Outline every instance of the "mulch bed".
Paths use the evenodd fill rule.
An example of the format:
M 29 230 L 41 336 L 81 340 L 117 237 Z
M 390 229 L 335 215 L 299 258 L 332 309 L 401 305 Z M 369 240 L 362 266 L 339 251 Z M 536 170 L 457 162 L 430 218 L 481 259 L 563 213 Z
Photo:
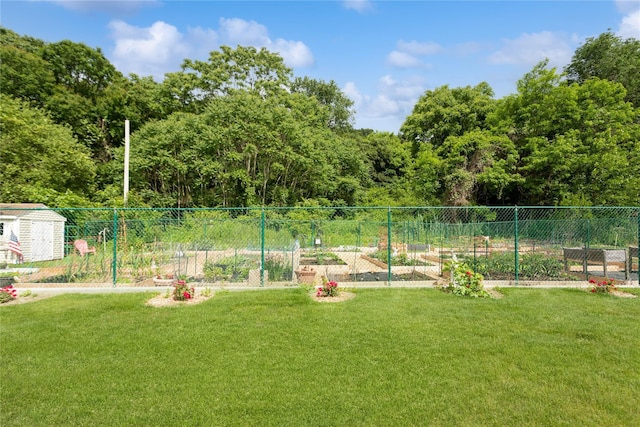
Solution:
M 334 297 L 317 297 L 315 291 L 309 294 L 311 298 L 315 301 L 325 303 L 337 302 L 341 302 L 346 301 L 352 299 L 356 296 L 354 293 L 344 291 L 340 291 L 338 295 Z

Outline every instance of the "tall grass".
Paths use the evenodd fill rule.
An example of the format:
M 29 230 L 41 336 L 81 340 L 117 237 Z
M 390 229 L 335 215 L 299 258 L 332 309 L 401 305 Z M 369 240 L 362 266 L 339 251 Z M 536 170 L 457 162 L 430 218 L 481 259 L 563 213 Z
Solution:
M 356 299 L 334 304 L 313 302 L 303 289 L 221 292 L 201 305 L 156 309 L 144 305 L 150 294 L 65 295 L 27 304 L 1 307 L 0 364 L 0 426 L 106 425 L 149 426 L 219 425 L 302 426 L 504 425 L 583 426 L 640 425 L 640 301 L 565 289 L 503 289 L 504 299 L 466 300 L 431 289 L 358 289 Z

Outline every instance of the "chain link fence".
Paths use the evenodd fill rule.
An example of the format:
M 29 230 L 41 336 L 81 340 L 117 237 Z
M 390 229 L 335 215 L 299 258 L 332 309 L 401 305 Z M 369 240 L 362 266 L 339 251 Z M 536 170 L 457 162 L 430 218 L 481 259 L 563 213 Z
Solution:
M 638 259 L 640 207 L 393 207 L 174 209 L 32 209 L 3 207 L 0 214 L 0 276 L 11 276 L 24 283 L 66 286 L 73 284 L 88 286 L 144 286 L 167 285 L 179 277 L 197 286 L 281 286 L 318 283 L 323 277 L 338 281 L 343 286 L 371 285 L 406 286 L 447 282 L 447 264 L 456 261 L 483 275 L 486 283 L 525 285 L 577 282 L 606 277 L 630 284 L 638 284 Z

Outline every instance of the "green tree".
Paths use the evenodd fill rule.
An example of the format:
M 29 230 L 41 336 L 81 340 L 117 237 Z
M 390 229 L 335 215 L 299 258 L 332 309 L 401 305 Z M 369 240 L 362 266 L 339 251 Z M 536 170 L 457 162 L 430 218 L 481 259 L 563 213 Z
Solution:
M 43 58 L 50 66 L 57 83 L 67 88 L 74 93 L 90 100 L 95 101 L 118 73 L 115 68 L 104 56 L 99 48 L 93 49 L 81 43 L 76 43 L 68 40 L 64 40 L 59 42 L 47 44 L 44 48 L 42 54 Z
M 225 46 L 221 46 L 219 51 L 210 52 L 208 61 L 185 59 L 179 72 L 167 73 L 163 84 L 170 97 L 174 98 L 182 111 L 199 112 L 203 111 L 209 100 L 226 95 L 235 90 L 246 90 L 255 92 L 265 96 L 281 93 L 290 86 L 293 71 L 284 64 L 282 57 L 263 48 L 259 49 L 248 47 L 239 46 L 235 49 Z
M 624 86 L 627 92 L 626 99 L 636 107 L 640 107 L 640 40 L 632 38 L 624 39 L 615 35 L 610 30 L 595 37 L 588 38 L 585 43 L 576 49 L 571 61 L 565 68 L 568 82 L 581 84 L 591 78 L 595 77 L 620 83 Z
M 0 162 L 3 166 L 0 170 L 0 199 L 7 202 L 41 202 L 45 200 L 54 200 L 59 197 L 72 193 L 82 198 L 90 194 L 95 173 L 95 167 L 90 157 L 89 151 L 75 140 L 68 128 L 53 123 L 42 111 L 33 108 L 24 102 L 2 94 L 0 98 Z
M 638 204 L 640 170 L 638 162 L 639 111 L 625 101 L 626 91 L 620 83 L 592 78 L 581 84 L 565 82 L 555 69 L 547 69 L 544 62 L 539 64 L 518 82 L 518 94 L 503 98 L 489 120 L 493 127 L 506 133 L 515 144 L 519 155 L 518 172 L 526 179 L 513 193 L 512 199 L 516 204 L 549 205 L 578 203 L 597 204 Z
M 451 89 L 446 85 L 425 92 L 414 107 L 412 113 L 407 117 L 400 130 L 403 139 L 413 144 L 413 156 L 417 154 L 420 144 L 429 143 L 436 147 L 440 147 L 449 136 L 460 136 L 469 131 L 479 129 L 486 129 L 485 119 L 494 107 L 493 92 L 491 88 L 485 81 L 473 87 L 455 88 Z
M 446 205 L 461 206 L 472 204 L 500 204 L 505 202 L 505 195 L 509 193 L 510 188 L 522 181 L 520 175 L 515 172 L 518 159 L 518 154 L 514 144 L 506 135 L 497 135 L 485 130 L 475 130 L 466 133 L 461 136 L 450 136 L 438 150 L 442 159 L 443 181 L 444 196 L 443 201 Z
M 3 94 L 29 101 L 35 105 L 42 106 L 47 97 L 51 95 L 56 80 L 48 64 L 41 56 L 44 43 L 29 37 L 22 37 L 10 30 L 0 27 L 0 62 L 2 66 L 1 90 Z
M 260 204 L 292 205 L 301 199 L 326 198 L 350 203 L 355 202 L 361 179 L 367 175 L 364 162 L 357 152 L 349 148 L 347 143 L 307 111 L 324 108 L 314 99 L 297 93 L 265 98 L 254 92 L 235 91 L 227 95 L 210 100 L 202 114 L 174 113 L 166 120 L 148 123 L 132 136 L 132 176 L 139 192 L 153 190 L 163 201 L 173 200 L 172 205 L 187 206 L 246 206 Z M 154 194 L 148 193 L 147 199 L 153 203 Z
M 333 80 L 326 82 L 310 78 L 306 77 L 296 77 L 291 86 L 292 92 L 305 94 L 316 98 L 320 104 L 327 107 L 329 111 L 326 121 L 327 126 L 332 129 L 343 132 L 352 130 L 354 118 L 353 101 L 346 96 L 344 94 Z

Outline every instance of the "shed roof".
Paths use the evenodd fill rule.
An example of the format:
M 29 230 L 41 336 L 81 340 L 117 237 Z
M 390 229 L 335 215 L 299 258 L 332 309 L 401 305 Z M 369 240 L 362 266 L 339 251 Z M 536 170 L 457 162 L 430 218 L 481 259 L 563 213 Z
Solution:
M 26 215 L 31 214 L 39 210 L 45 210 L 50 212 L 55 215 L 60 217 L 61 220 L 67 220 L 61 215 L 60 215 L 45 205 L 40 203 L 0 203 L 0 216 L 22 217 Z

